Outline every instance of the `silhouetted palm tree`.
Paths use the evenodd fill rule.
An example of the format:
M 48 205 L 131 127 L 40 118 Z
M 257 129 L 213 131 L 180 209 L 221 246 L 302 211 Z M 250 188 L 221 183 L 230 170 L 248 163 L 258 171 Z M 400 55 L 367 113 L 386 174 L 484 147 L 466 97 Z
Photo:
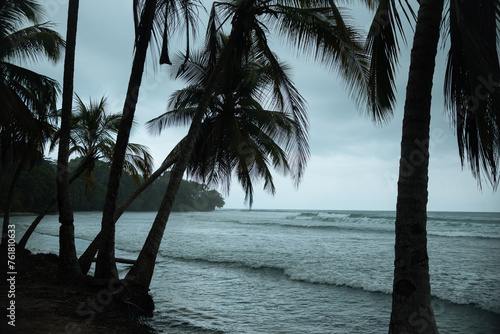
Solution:
M 304 122 L 298 124 L 286 112 L 287 108 L 277 111 L 264 109 L 259 100 L 273 91 L 273 83 L 268 64 L 259 62 L 253 55 L 249 55 L 248 61 L 232 70 L 221 85 L 219 94 L 214 94 L 209 105 L 209 111 L 205 116 L 188 167 L 189 174 L 203 182 L 219 184 L 229 191 L 231 176 L 234 170 L 245 191 L 250 207 L 253 201 L 253 178 L 264 178 L 264 188 L 274 194 L 275 190 L 270 165 L 285 174 L 292 172 L 292 176 L 297 183 L 305 165 L 294 166 L 294 162 L 305 159 L 308 153 L 306 115 L 304 102 L 291 83 L 286 72 L 287 66 L 280 64 L 283 69 L 283 86 L 293 93 Z M 178 75 L 186 80 L 190 86 L 175 93 L 171 99 L 170 106 L 172 110 L 149 122 L 152 131 L 160 133 L 167 125 L 182 125 L 190 122 L 200 97 L 203 93 L 206 80 L 213 65 L 208 63 L 215 60 L 208 52 L 202 53 L 195 53 L 188 62 L 184 62 L 185 54 L 177 62 L 180 66 Z M 172 151 L 162 166 L 147 181 L 151 183 L 176 161 L 182 149 L 184 139 Z M 97 250 L 97 236 L 79 260 L 83 271 L 88 270 Z M 115 212 L 115 222 L 126 208 L 148 185 L 144 184 Z M 218 41 L 217 47 L 219 54 L 223 47 L 223 40 L 227 41 L 227 36 Z
M 277 64 L 283 69 L 281 83 L 288 92 L 293 92 L 294 106 L 286 100 L 283 108 L 278 101 L 284 98 L 282 94 L 272 95 L 274 89 L 278 90 L 280 83 L 273 79 L 270 65 L 263 59 L 258 59 L 256 54 L 250 53 L 246 61 L 228 73 L 218 87 L 218 93 L 212 95 L 205 115 L 187 168 L 188 174 L 203 183 L 219 185 L 229 192 L 233 171 L 245 192 L 245 199 L 251 208 L 253 201 L 253 179 L 264 178 L 264 189 L 274 194 L 275 188 L 271 171 L 271 166 L 285 175 L 291 173 L 297 185 L 305 165 L 295 163 L 306 160 L 309 154 L 307 139 L 307 119 L 305 103 L 287 75 L 288 66 L 282 63 Z M 178 75 L 191 85 L 174 93 L 170 102 L 170 111 L 148 122 L 151 131 L 159 134 L 165 127 L 188 124 L 191 122 L 199 100 L 204 90 L 204 84 L 214 64 L 210 64 L 210 49 L 203 53 L 194 54 L 188 62 L 181 65 Z M 217 48 L 219 54 L 227 41 L 227 36 L 221 35 Z M 302 122 L 297 122 L 289 112 L 295 106 Z M 174 148 L 173 152 L 182 150 L 183 140 Z M 271 110 L 264 108 L 263 101 L 278 110 Z
M 122 119 L 115 146 L 106 195 L 101 226 L 102 242 L 97 260 L 95 273 L 96 277 L 112 277 L 116 275 L 116 264 L 114 259 L 115 237 L 114 217 L 116 209 L 116 203 L 127 144 L 129 139 L 142 80 L 148 47 L 152 39 L 160 44 L 160 64 L 169 64 L 168 49 L 169 40 L 173 32 L 179 31 L 180 27 L 187 26 L 188 46 L 191 27 L 196 26 L 197 12 L 201 2 L 194 0 L 133 0 L 134 18 L 136 32 L 135 51 L 133 63 L 123 111 Z
M 75 278 L 80 278 L 83 276 L 77 260 L 74 236 L 74 221 L 73 210 L 70 196 L 68 163 L 70 154 L 69 149 L 71 129 L 72 105 L 74 81 L 74 75 L 76 44 L 79 4 L 79 0 L 69 0 L 68 5 L 67 33 L 66 38 L 67 45 L 64 66 L 63 87 L 61 117 L 56 176 L 57 201 L 59 214 L 59 221 L 61 224 L 59 232 L 59 264 L 58 275 L 60 279 L 71 280 Z
M 268 26 L 276 27 L 277 32 L 286 37 L 289 42 L 300 50 L 307 51 L 313 50 L 315 58 L 332 66 L 338 66 L 340 72 L 347 83 L 350 91 L 361 101 L 366 97 L 366 60 L 355 31 L 344 22 L 337 7 L 330 1 L 326 7 L 322 1 L 261 1 L 241 0 L 214 3 L 210 17 L 207 41 L 210 57 L 209 64 L 214 64 L 210 71 L 204 84 L 204 90 L 193 113 L 191 125 L 187 135 L 184 140 L 180 156 L 172 171 L 166 193 L 145 244 L 135 264 L 127 276 L 139 284 L 148 287 L 152 278 L 156 256 L 166 224 L 184 173 L 189 164 L 201 127 L 213 94 L 219 93 L 219 86 L 235 67 L 245 63 L 252 51 L 267 64 L 269 76 L 273 83 L 273 92 L 277 108 L 287 112 L 292 120 L 298 124 L 303 124 L 305 120 L 300 108 L 300 102 L 291 87 L 277 58 L 268 45 Z M 217 54 L 217 37 L 224 22 L 232 18 L 232 30 L 222 51 Z M 302 171 L 305 166 L 307 154 L 300 154 L 293 163 L 295 170 Z M 298 181 L 302 175 L 299 171 L 297 177 Z
M 500 68 L 498 54 L 500 1 L 447 1 L 443 20 L 444 0 L 421 0 L 414 37 L 406 96 L 401 151 L 396 218 L 396 235 L 393 301 L 389 333 L 437 333 L 437 327 L 432 307 L 426 233 L 428 189 L 429 135 L 432 84 L 439 36 L 449 37 L 448 63 L 445 78 L 445 103 L 451 120 L 456 126 L 460 156 L 463 164 L 468 160 L 473 175 L 481 185 L 481 175 L 485 174 L 495 190 L 499 182 L 500 132 Z M 384 15 L 388 19 L 381 28 L 379 21 L 374 23 L 369 43 L 372 54 L 373 76 L 380 83 L 378 92 L 373 91 L 374 95 L 388 93 L 388 100 L 393 100 L 394 72 L 398 51 L 396 35 L 402 30 L 395 0 L 381 1 L 377 17 Z M 388 109 L 380 109 L 382 115 Z
M 70 154 L 76 154 L 82 157 L 86 160 L 94 161 L 101 160 L 112 162 L 115 142 L 114 140 L 119 128 L 121 119 L 121 115 L 117 114 L 106 114 L 107 101 L 104 96 L 99 102 L 91 100 L 87 106 L 77 95 L 77 105 L 74 114 L 71 135 Z M 149 152 L 148 148 L 140 144 L 128 143 L 124 162 L 123 171 L 131 175 L 139 185 L 141 175 L 145 180 L 152 171 L 153 159 Z M 96 180 L 93 174 L 93 164 L 87 161 L 87 168 L 85 172 L 86 188 L 89 196 Z
M 78 178 L 84 175 L 86 182 L 86 190 L 89 197 L 95 183 L 94 168 L 95 162 L 99 160 L 111 162 L 113 158 L 114 139 L 118 131 L 121 115 L 117 114 L 107 114 L 106 109 L 106 98 L 102 97 L 100 101 L 94 101 L 90 100 L 87 106 L 77 95 L 76 100 L 76 106 L 73 112 L 70 141 L 70 154 L 76 154 L 83 159 L 73 173 L 69 181 L 70 184 Z M 141 176 L 146 180 L 152 171 L 153 160 L 147 148 L 139 144 L 129 143 L 127 149 L 124 166 L 125 171 L 133 177 L 139 185 Z M 25 233 L 18 245 L 19 248 L 24 248 L 29 238 L 45 215 L 51 210 L 56 203 L 55 196 L 37 217 Z M 51 151 L 56 146 L 59 141 L 60 131 L 57 131 L 53 137 L 51 144 Z
M 56 81 L 15 64 L 39 59 L 43 57 L 55 62 L 59 61 L 64 45 L 64 41 L 51 27 L 50 23 L 40 23 L 44 13 L 38 2 L 29 0 L 17 1 L 8 0 L 0 2 L 0 156 L 2 164 L 9 161 L 18 166 L 11 183 L 4 215 L 2 242 L 4 244 L 10 212 L 10 204 L 18 177 L 22 169 L 40 160 L 43 154 L 45 144 L 49 139 L 54 129 L 52 125 L 55 115 L 57 94 L 60 90 Z M 26 23 L 33 25 L 26 27 Z

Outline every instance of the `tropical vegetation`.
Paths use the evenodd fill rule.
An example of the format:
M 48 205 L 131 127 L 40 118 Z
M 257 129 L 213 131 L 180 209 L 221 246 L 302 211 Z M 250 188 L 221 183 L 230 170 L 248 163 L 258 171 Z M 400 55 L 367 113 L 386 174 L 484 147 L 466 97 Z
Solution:
M 85 195 L 90 198 L 96 182 L 94 171 L 96 162 L 100 160 L 106 162 L 111 162 L 113 158 L 114 139 L 116 135 L 121 118 L 120 114 L 108 114 L 106 97 L 102 97 L 100 101 L 90 100 L 87 105 L 76 95 L 76 105 L 73 111 L 71 126 L 69 154 L 78 156 L 80 164 L 75 168 L 69 168 L 71 176 L 69 180 L 70 185 L 81 177 L 85 178 Z M 153 159 L 146 146 L 129 142 L 124 167 L 126 172 L 140 185 L 141 177 L 146 180 L 152 171 Z M 56 204 L 57 199 L 55 195 L 33 222 L 20 241 L 19 247 L 24 248 L 29 238 L 43 218 Z M 51 151 L 55 148 L 59 141 L 61 130 L 59 129 L 53 134 L 50 146 Z
M 13 199 L 17 181 L 22 170 L 35 164 L 41 162 L 46 144 L 54 130 L 55 115 L 57 96 L 60 91 L 58 83 L 54 80 L 18 65 L 30 61 L 36 61 L 44 58 L 56 62 L 60 59 L 64 46 L 64 42 L 60 35 L 52 29 L 52 25 L 48 23 L 43 23 L 43 8 L 35 1 L 6 1 L 0 2 L 0 150 L 0 161 L 3 167 L 7 161 L 16 165 L 16 171 L 12 176 L 9 186 L 4 189 L 9 189 L 5 205 L 2 234 L 2 244 L 5 244 L 11 203 Z
M 271 65 L 256 52 L 250 49 L 244 63 L 234 62 L 234 67 L 228 71 L 209 103 L 197 136 L 194 149 L 188 163 L 188 175 L 198 179 L 202 182 L 220 186 L 229 191 L 232 174 L 234 173 L 245 192 L 245 198 L 251 207 L 253 200 L 253 180 L 264 179 L 264 188 L 274 195 L 275 191 L 271 167 L 284 174 L 290 174 L 298 182 L 306 164 L 296 161 L 305 161 L 309 152 L 307 140 L 307 117 L 304 101 L 289 78 L 284 64 L 278 63 L 281 69 L 281 75 L 278 79 L 273 77 Z M 186 79 L 191 85 L 174 93 L 170 103 L 171 110 L 149 122 L 151 130 L 159 133 L 168 125 L 180 125 L 191 122 L 214 65 L 229 39 L 220 33 L 213 46 L 216 50 L 206 49 L 202 52 L 192 54 L 189 60 L 181 63 L 177 76 Z M 147 254 L 155 254 L 159 247 L 158 239 L 150 239 L 145 242 L 143 252 Z M 139 265 L 149 262 L 145 260 L 136 262 L 128 275 L 134 275 L 137 282 L 143 269 Z M 284 91 L 293 96 L 294 105 L 282 97 Z M 181 151 L 187 139 L 185 137 L 174 150 Z M 275 108 L 270 110 L 263 107 L 264 103 Z M 284 101 L 284 106 L 280 105 L 280 101 Z M 156 231 L 149 235 L 158 235 Z
M 23 212 L 41 212 L 45 207 L 46 203 L 46 199 L 52 197 L 55 193 L 55 173 L 53 169 L 54 165 L 49 160 L 43 159 L 43 161 L 29 169 L 24 169 L 20 174 L 16 186 L 16 190 L 11 200 L 11 211 L 16 213 Z M 0 181 L 0 189 L 8 189 L 13 175 L 16 171 L 16 165 L 11 163 L 6 162 L 2 169 L 2 177 Z M 7 201 L 7 192 L 3 191 L 0 194 L 0 207 L 5 208 Z
M 197 138 L 212 95 L 219 94 L 222 78 L 230 77 L 229 73 L 236 67 L 248 62 L 249 55 L 254 49 L 258 57 L 269 66 L 268 73 L 272 90 L 271 98 L 276 102 L 276 107 L 289 114 L 299 129 L 305 120 L 301 110 L 300 102 L 276 56 L 268 46 L 268 31 L 264 23 L 268 20 L 278 28 L 276 33 L 288 37 L 288 41 L 300 50 L 310 47 L 315 50 L 316 59 L 324 62 L 331 66 L 338 66 L 352 93 L 361 99 L 365 97 L 366 77 L 363 70 L 366 66 L 365 59 L 358 35 L 343 19 L 333 1 L 326 4 L 313 2 L 263 1 L 238 1 L 216 2 L 212 8 L 208 25 L 206 42 L 209 56 L 216 59 L 208 62 L 213 65 L 204 84 L 204 88 L 193 114 L 188 133 L 184 140 L 179 158 L 172 170 L 171 179 L 159 210 L 149 234 L 136 262 L 127 277 L 148 288 L 153 274 L 155 260 L 177 191 L 194 149 Z M 231 20 L 231 32 L 220 54 L 217 53 L 217 39 L 224 22 Z M 297 140 L 298 153 L 293 162 L 298 171 L 302 170 L 306 163 L 307 153 Z M 297 180 L 303 175 L 299 172 Z
M 187 39 L 187 50 L 189 50 L 189 43 L 190 29 L 197 24 L 197 12 L 202 4 L 198 1 L 162 0 L 134 0 L 133 4 L 135 35 L 135 52 L 120 125 L 116 141 L 108 186 L 101 227 L 102 240 L 96 263 L 96 276 L 104 278 L 114 277 L 116 272 L 115 253 L 115 224 L 116 198 L 119 188 L 126 150 L 133 122 L 145 65 L 148 48 L 152 41 L 158 41 L 160 45 L 160 64 L 169 64 L 169 43 L 174 33 L 179 31 L 180 27 L 185 27 Z M 154 33 L 155 38 L 151 38 Z
M 12 203 L 12 212 L 19 213 L 36 213 L 45 210 L 47 198 L 51 198 L 55 193 L 56 165 L 54 161 L 45 159 L 41 163 L 30 170 L 26 170 L 21 173 Z M 94 166 L 94 185 L 91 197 L 87 196 L 85 176 L 77 178 L 70 186 L 72 204 L 75 211 L 102 211 L 106 189 L 110 163 L 102 160 L 96 160 Z M 196 211 L 210 211 L 224 206 L 224 200 L 220 193 L 198 182 L 184 180 L 182 184 L 173 210 L 177 212 Z M 167 187 L 170 172 L 166 172 L 139 195 L 137 199 L 130 204 L 127 211 L 152 212 L 157 211 L 160 205 L 161 199 Z M 138 188 L 135 177 L 124 171 L 117 202 L 122 203 Z M 9 180 L 15 171 L 12 166 L 3 170 L 3 177 L 0 181 L 0 187 L 8 186 Z M 69 171 L 71 175 L 81 165 L 83 158 L 74 158 L 69 163 Z M 0 206 L 4 206 L 6 202 L 6 192 L 0 192 Z M 57 214 L 57 207 L 52 207 L 49 214 Z M 144 179 L 140 177 L 141 184 Z
M 202 122 L 187 169 L 189 176 L 201 182 L 216 185 L 229 192 L 233 172 L 245 191 L 245 199 L 251 209 L 253 202 L 254 180 L 263 179 L 265 190 L 272 194 L 276 191 L 272 175 L 271 167 L 285 175 L 289 174 L 298 183 L 305 167 L 305 163 L 296 163 L 300 161 L 305 162 L 309 154 L 309 147 L 307 138 L 308 126 L 305 101 L 294 86 L 289 74 L 290 67 L 281 62 L 277 64 L 282 70 L 278 85 L 274 82 L 271 65 L 257 55 L 256 50 L 250 50 L 244 63 L 238 64 L 226 74 L 219 85 L 217 94 L 212 95 Z M 184 54 L 178 61 L 177 77 L 186 80 L 189 86 L 173 93 L 170 101 L 169 111 L 148 122 L 150 131 L 154 134 L 159 134 L 170 126 L 180 126 L 191 123 L 199 101 L 205 89 L 205 84 L 218 57 L 228 40 L 226 35 L 220 34 L 216 42 L 216 58 L 211 54 L 213 50 L 207 49 L 202 52 L 193 53 L 188 61 L 182 61 Z M 279 84 L 293 97 L 294 104 L 289 103 L 282 95 L 273 93 Z M 181 152 L 185 138 L 172 150 Z M 264 104 L 269 106 L 273 109 L 265 109 Z M 285 105 L 281 106 L 281 99 Z M 291 111 L 295 109 L 296 115 Z

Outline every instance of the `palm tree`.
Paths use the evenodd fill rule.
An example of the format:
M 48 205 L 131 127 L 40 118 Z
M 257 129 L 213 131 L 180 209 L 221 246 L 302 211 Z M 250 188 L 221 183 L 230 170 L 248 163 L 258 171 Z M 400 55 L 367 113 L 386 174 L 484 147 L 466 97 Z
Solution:
M 306 164 L 295 162 L 306 161 L 309 154 L 307 139 L 307 119 L 305 103 L 287 75 L 289 67 L 280 62 L 279 66 L 283 69 L 283 86 L 294 95 L 295 105 L 285 100 L 286 107 L 281 107 L 279 102 L 284 96 L 277 94 L 273 96 L 274 83 L 270 65 L 263 59 L 258 59 L 256 53 L 250 53 L 246 61 L 229 72 L 219 85 L 218 94 L 213 94 L 204 118 L 187 169 L 189 175 L 203 183 L 219 185 L 228 193 L 234 171 L 245 192 L 245 200 L 251 208 L 253 201 L 253 178 L 264 178 L 264 188 L 274 195 L 275 191 L 270 165 L 285 175 L 290 173 L 297 186 Z M 159 134 L 166 127 L 172 125 L 183 125 L 191 122 L 199 100 L 204 90 L 204 85 L 212 68 L 210 50 L 191 56 L 190 61 L 180 66 L 178 75 L 192 85 L 174 93 L 170 102 L 170 111 L 148 122 L 151 131 Z M 217 47 L 219 55 L 227 41 L 227 37 L 221 34 Z M 293 108 L 297 109 L 301 122 L 297 122 L 289 112 Z M 260 104 L 268 99 L 269 105 L 277 110 L 266 109 Z M 182 150 L 184 139 L 174 148 L 174 152 Z
M 254 97 L 267 94 L 265 87 L 270 85 L 271 78 L 268 73 L 269 69 L 268 64 L 259 64 L 253 61 L 231 71 L 231 78 L 226 77 L 225 85 L 221 88 L 221 94 L 214 97 L 210 104 L 211 113 L 205 117 L 188 169 L 190 174 L 204 182 L 224 184 L 224 188 L 228 191 L 233 170 L 237 171 L 238 178 L 246 193 L 246 197 L 251 207 L 253 200 L 253 191 L 252 178 L 261 177 L 265 179 L 265 188 L 274 194 L 275 189 L 268 164 L 270 159 L 276 168 L 280 167 L 285 174 L 292 169 L 289 163 L 289 158 L 307 154 L 306 123 L 298 124 L 283 112 L 265 110 Z M 206 81 L 209 69 L 214 64 L 209 64 L 209 52 L 195 54 L 189 62 L 183 62 L 179 69 L 179 75 L 193 84 L 189 87 L 175 93 L 170 104 L 172 110 L 150 122 L 151 129 L 159 133 L 168 124 L 182 124 L 189 122 L 197 101 L 203 92 L 203 82 Z M 115 213 L 115 222 L 139 194 L 178 159 L 184 140 L 182 140 L 172 151 L 159 169 L 126 200 Z M 79 259 L 83 271 L 87 271 L 98 249 L 99 234 Z M 299 94 L 295 92 L 296 97 L 305 119 L 305 106 Z M 302 174 L 303 170 L 296 170 L 292 174 L 298 182 L 297 175 Z M 219 53 L 222 48 L 222 38 L 218 44 Z M 286 147 L 290 152 L 284 152 L 279 146 Z M 185 59 L 184 54 L 178 63 Z M 296 91 L 292 85 L 289 90 Z M 295 136 L 296 142 L 291 139 Z M 286 66 L 280 64 L 285 70 Z
M 170 63 L 168 55 L 168 44 L 172 34 L 185 23 L 188 38 L 187 42 L 189 46 L 190 27 L 196 25 L 197 13 L 200 2 L 196 0 L 134 0 L 134 20 L 136 31 L 135 53 L 121 121 L 113 156 L 105 201 L 101 226 L 102 240 L 96 263 L 95 277 L 110 278 L 116 276 L 116 264 L 114 259 L 115 235 L 114 217 L 116 209 L 116 202 L 126 149 L 129 138 L 139 94 L 148 47 L 154 34 L 154 41 L 161 43 L 160 64 L 166 64 Z
M 94 170 L 94 165 L 97 160 L 103 160 L 109 162 L 113 160 L 114 137 L 118 131 L 121 115 L 117 114 L 107 114 L 107 101 L 104 96 L 99 102 L 90 100 L 87 105 L 76 95 L 76 106 L 73 112 L 70 141 L 70 154 L 76 154 L 83 158 L 81 162 L 69 180 L 70 184 L 78 178 L 84 175 L 86 182 L 86 190 L 89 197 L 95 183 Z M 146 180 L 151 173 L 153 160 L 147 148 L 139 144 L 129 143 L 127 149 L 125 160 L 124 168 L 126 172 L 133 176 L 137 183 L 140 183 L 140 175 Z M 24 248 L 29 238 L 42 219 L 53 207 L 56 203 L 56 197 L 54 197 L 42 212 L 37 217 L 25 233 L 18 245 L 19 248 Z M 57 131 L 53 137 L 51 145 L 51 151 L 59 141 L 60 131 Z
M 67 31 L 67 35 L 66 39 L 67 45 L 64 65 L 63 86 L 61 118 L 60 133 L 58 153 L 56 185 L 60 227 L 59 238 L 59 265 L 58 274 L 59 278 L 67 280 L 78 278 L 83 276 L 77 260 L 74 236 L 74 223 L 73 210 L 70 195 L 68 162 L 70 153 L 69 149 L 71 130 L 72 104 L 73 93 L 76 41 L 78 16 L 79 0 L 69 0 L 68 10 Z
M 59 60 L 64 46 L 64 41 L 51 27 L 50 23 L 40 23 L 43 16 L 43 11 L 41 7 L 36 1 L 28 0 L 17 1 L 8 0 L 0 2 L 0 153 L 1 163 L 12 162 L 18 166 L 9 188 L 7 204 L 5 209 L 2 233 L 2 244 L 5 244 L 7 228 L 9 223 L 10 205 L 18 177 L 22 169 L 35 163 L 43 154 L 43 149 L 53 130 L 52 121 L 55 115 L 57 94 L 59 93 L 59 86 L 56 81 L 15 64 L 31 60 L 37 60 L 41 57 L 45 57 L 55 63 Z M 26 22 L 32 26 L 22 26 Z
M 389 333 L 438 333 L 437 327 L 432 307 L 426 233 L 426 207 L 428 196 L 429 133 L 430 119 L 431 93 L 439 36 L 449 36 L 448 64 L 445 79 L 445 103 L 452 121 L 456 126 L 460 156 L 463 164 L 467 159 L 473 175 L 481 186 L 481 173 L 485 174 L 496 191 L 499 179 L 498 168 L 500 153 L 500 94 L 497 83 L 500 76 L 498 52 L 500 1 L 448 1 L 444 23 L 443 16 L 444 0 L 421 0 L 414 37 L 404 114 L 396 214 L 396 238 L 392 312 Z M 374 64 L 381 65 L 376 72 L 382 82 L 388 83 L 379 92 L 388 91 L 391 95 L 394 82 L 394 60 L 397 55 L 395 37 L 399 20 L 394 1 L 384 1 L 379 10 L 390 12 L 388 24 L 380 34 L 371 34 L 371 41 Z
M 87 195 L 90 195 L 95 183 L 95 178 L 93 174 L 93 162 L 100 160 L 112 162 L 115 142 L 114 138 L 118 131 L 121 119 L 121 115 L 117 114 L 107 114 L 106 110 L 107 106 L 107 99 L 103 96 L 99 102 L 90 100 L 88 106 L 77 96 L 76 96 L 76 105 L 74 120 L 72 126 L 71 136 L 70 155 L 75 153 L 84 158 L 84 162 L 86 167 L 85 174 Z M 140 144 L 132 143 L 128 143 L 124 163 L 123 170 L 131 175 L 139 185 L 141 176 L 146 180 L 151 173 L 153 163 L 153 159 L 149 152 L 148 148 Z M 57 141 L 57 132 L 55 138 L 52 143 L 52 148 Z
M 240 0 L 214 3 L 210 17 L 207 42 L 207 48 L 212 59 L 209 63 L 214 65 L 210 70 L 204 83 L 203 92 L 197 101 L 197 105 L 193 113 L 191 125 L 182 147 L 182 152 L 172 171 L 166 193 L 149 234 L 136 262 L 126 277 L 147 288 L 152 278 L 155 260 L 174 200 L 184 173 L 189 164 L 203 120 L 207 112 L 212 96 L 219 93 L 221 78 L 228 77 L 235 67 L 245 63 L 252 49 L 269 67 L 268 72 L 273 81 L 272 90 L 278 109 L 286 111 L 297 125 L 304 124 L 305 120 L 300 108 L 300 103 L 276 56 L 270 49 L 267 42 L 267 30 L 264 20 L 275 26 L 278 32 L 301 50 L 306 50 L 310 47 L 314 50 L 316 59 L 332 65 L 339 65 L 341 74 L 348 84 L 349 89 L 359 100 L 363 100 L 366 86 L 365 58 L 357 38 L 356 32 L 344 22 L 337 7 L 331 1 L 327 7 L 322 6 L 323 2 L 265 1 Z M 222 51 L 217 53 L 217 37 L 223 23 L 232 17 L 232 30 Z M 296 171 L 302 171 L 305 166 L 307 155 L 303 150 L 292 163 Z M 299 172 L 296 176 L 298 181 L 303 174 Z M 218 15 L 219 10 L 223 13 L 223 18 Z M 245 171 L 239 171 L 243 177 Z

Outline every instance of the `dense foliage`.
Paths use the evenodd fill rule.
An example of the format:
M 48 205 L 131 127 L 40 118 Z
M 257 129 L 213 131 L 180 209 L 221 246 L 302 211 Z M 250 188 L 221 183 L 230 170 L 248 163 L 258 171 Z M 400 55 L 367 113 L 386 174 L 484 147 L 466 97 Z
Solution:
M 43 163 L 21 174 L 12 207 L 12 212 L 40 212 L 55 193 L 55 166 L 53 162 L 46 160 Z M 109 175 L 109 164 L 97 160 L 95 164 L 95 173 L 96 183 L 89 197 L 86 191 L 86 181 L 82 178 L 77 179 L 71 186 L 71 195 L 74 211 L 102 211 L 106 190 L 107 179 Z M 220 193 L 215 190 L 209 190 L 207 186 L 191 181 L 183 181 L 174 205 L 174 211 L 210 211 L 224 206 L 224 201 Z M 133 211 L 157 211 L 168 184 L 169 176 L 168 172 L 160 177 L 131 204 L 128 210 Z M 137 187 L 137 184 L 130 175 L 124 174 L 120 186 L 118 204 L 122 203 Z M 5 189 L 10 181 L 15 168 L 8 167 L 2 170 L 2 177 L 0 181 L 0 188 Z M 70 162 L 70 172 L 76 168 L 81 159 L 75 159 Z M 0 192 L 0 207 L 4 207 L 6 192 Z

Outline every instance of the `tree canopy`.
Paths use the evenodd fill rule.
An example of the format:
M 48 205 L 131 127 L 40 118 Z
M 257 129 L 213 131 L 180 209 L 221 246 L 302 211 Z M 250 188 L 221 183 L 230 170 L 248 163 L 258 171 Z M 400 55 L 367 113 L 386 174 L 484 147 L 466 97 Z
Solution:
M 12 212 L 39 212 L 45 207 L 47 198 L 53 197 L 55 190 L 55 163 L 49 160 L 45 160 L 40 165 L 26 171 L 21 174 L 12 207 Z M 95 176 L 96 182 L 92 194 L 88 197 L 86 191 L 86 178 L 78 178 L 71 186 L 71 197 L 75 211 L 101 211 L 103 207 L 107 181 L 109 174 L 109 164 L 98 160 L 95 164 Z M 205 185 L 192 181 L 183 181 L 174 206 L 174 211 L 210 211 L 224 206 L 224 201 L 220 193 L 215 190 L 211 190 Z M 163 195 L 168 184 L 169 175 L 167 171 L 147 189 L 131 205 L 128 210 L 133 211 L 154 211 L 158 210 Z M 126 173 L 121 181 L 118 202 L 122 202 L 137 188 L 137 184 L 132 176 Z M 7 166 L 2 172 L 5 177 L 0 180 L 0 186 L 3 190 L 11 176 L 16 168 Z M 69 163 L 70 173 L 78 167 L 81 159 L 74 159 Z M 4 205 L 6 193 L 2 192 L 0 196 L 0 207 Z

